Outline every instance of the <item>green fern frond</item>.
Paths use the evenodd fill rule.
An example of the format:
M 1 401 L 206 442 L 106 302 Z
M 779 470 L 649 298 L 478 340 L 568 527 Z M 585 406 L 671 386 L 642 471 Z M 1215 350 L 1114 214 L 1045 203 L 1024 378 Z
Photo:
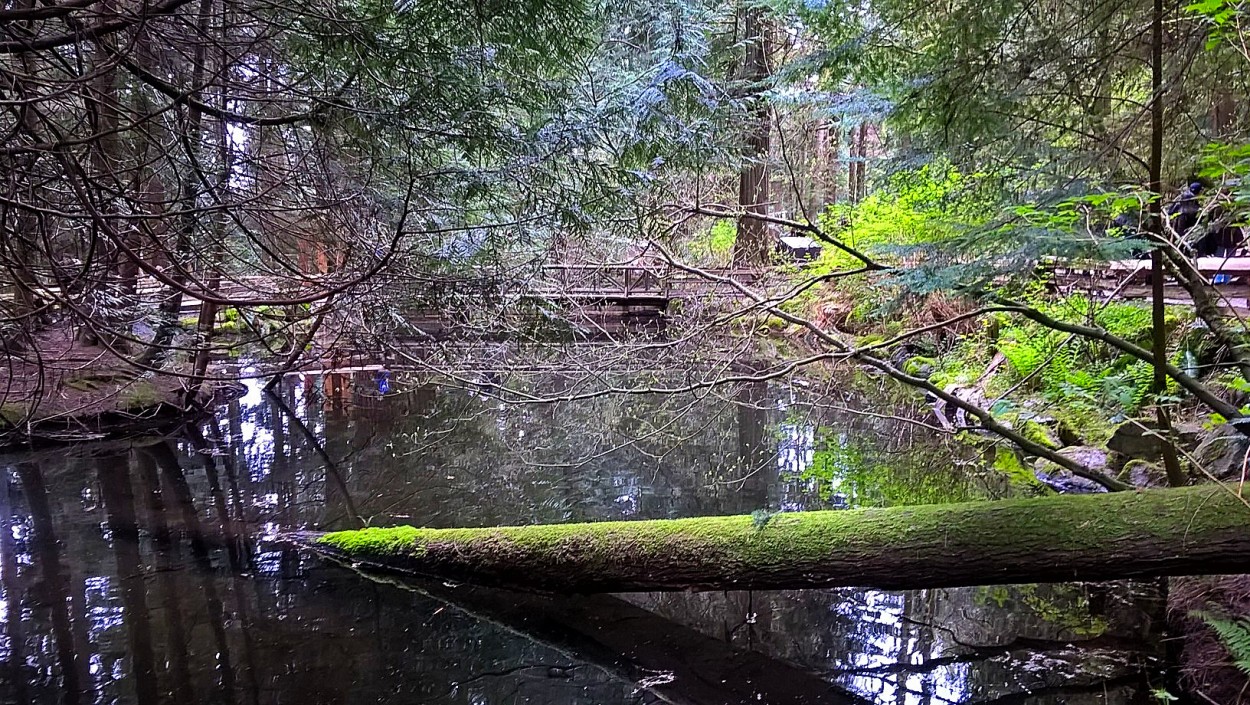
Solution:
M 1245 674 L 1250 675 L 1250 617 L 1233 618 L 1225 615 L 1204 611 L 1196 611 L 1190 614 L 1203 620 L 1219 637 L 1221 641 L 1232 657 L 1234 665 Z

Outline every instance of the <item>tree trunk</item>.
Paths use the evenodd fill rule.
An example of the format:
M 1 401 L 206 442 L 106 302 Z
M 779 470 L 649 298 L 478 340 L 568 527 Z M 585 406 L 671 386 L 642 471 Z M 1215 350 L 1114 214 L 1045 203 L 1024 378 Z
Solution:
M 114 297 L 121 295 L 128 304 L 133 305 L 137 270 L 119 251 L 117 245 L 101 234 L 101 228 L 116 232 L 119 224 L 116 199 L 112 196 L 122 178 L 119 172 L 121 143 L 118 133 L 120 108 L 118 98 L 117 67 L 106 51 L 101 50 L 92 64 L 93 77 L 84 85 L 83 101 L 92 136 L 88 151 L 89 168 L 83 185 L 96 199 L 100 223 L 92 225 L 92 253 L 102 261 L 90 263 L 99 273 L 90 293 L 92 321 L 80 330 L 78 337 L 83 344 L 94 345 L 103 342 L 101 336 L 118 349 L 126 348 L 126 342 L 118 337 L 119 329 L 128 328 L 128 312 L 118 311 Z M 102 21 L 117 13 L 116 2 L 109 0 L 102 4 Z M 103 47 L 113 40 L 106 37 L 98 40 Z M 95 247 L 102 244 L 102 253 L 95 253 Z
M 743 78 L 749 85 L 747 89 L 756 94 L 752 100 L 756 102 L 750 117 L 751 123 L 744 145 L 746 162 L 740 175 L 739 186 L 739 206 L 744 215 L 740 218 L 732 260 L 736 266 L 766 264 L 770 253 L 769 227 L 767 222 L 752 215 L 768 215 L 770 194 L 767 162 L 770 149 L 771 115 L 767 100 L 760 94 L 769 75 L 768 57 L 769 47 L 769 32 L 764 8 L 753 7 L 746 10 L 745 27 L 746 55 Z
M 1152 254 L 1152 313 L 1154 370 L 1152 390 L 1156 397 L 1155 404 L 1157 425 L 1162 438 L 1162 455 L 1169 484 L 1174 487 L 1183 486 L 1186 481 L 1172 438 L 1172 428 L 1168 410 L 1158 398 L 1166 391 L 1167 339 L 1165 324 L 1164 271 L 1164 246 L 1162 212 L 1162 168 L 1164 135 L 1163 72 L 1163 0 L 1154 0 L 1152 23 L 1152 75 L 1151 136 L 1149 167 L 1149 189 L 1154 195 L 1149 204 L 1150 232 L 1159 240 Z
M 830 184 L 828 198 L 828 204 L 837 204 L 839 193 L 841 154 L 841 140 L 840 140 L 842 129 L 840 122 L 832 122 L 829 128 L 831 161 L 829 166 L 830 174 Z
M 205 215 L 196 206 L 202 186 L 201 181 L 211 178 L 207 173 L 201 173 L 202 155 L 207 136 L 203 130 L 204 115 L 200 108 L 191 103 L 182 127 L 185 131 L 184 149 L 190 172 L 180 176 L 179 202 L 182 212 L 177 225 L 172 251 L 168 252 L 171 263 L 165 273 L 177 286 L 172 286 L 160 306 L 161 323 L 142 360 L 146 364 L 153 364 L 166 352 L 178 326 L 184 290 L 192 274 L 189 270 L 193 244 Z M 209 69 L 208 42 L 199 42 L 192 53 L 191 64 L 191 98 L 200 101 L 204 98 L 202 88 Z M 197 27 L 200 37 L 210 36 L 214 0 L 200 0 Z
M 857 150 L 858 144 L 857 134 L 858 126 L 852 126 L 847 133 L 847 149 L 848 163 L 847 170 L 848 174 L 847 181 L 847 202 L 853 204 L 856 202 L 859 191 L 858 180 L 858 154 Z
M 1227 353 L 1245 380 L 1250 381 L 1250 346 L 1243 340 L 1240 321 L 1232 322 L 1220 308 L 1219 294 L 1192 262 L 1181 253 L 1169 247 L 1165 252 L 1169 271 L 1190 296 L 1193 302 L 1195 315 L 1205 323 L 1212 337 Z
M 682 590 L 787 589 L 850 586 L 902 589 L 1030 582 L 1090 581 L 1154 576 L 1250 571 L 1250 506 L 1223 486 L 893 508 L 626 522 L 461 529 L 374 528 L 328 534 L 302 533 L 289 535 L 291 541 L 325 555 L 383 569 L 483 585 L 541 591 L 579 593 Z
M 868 122 L 860 124 L 856 142 L 856 151 L 859 159 L 853 166 L 857 170 L 856 185 L 856 190 L 852 197 L 855 202 L 861 201 L 867 194 L 866 165 L 867 150 Z

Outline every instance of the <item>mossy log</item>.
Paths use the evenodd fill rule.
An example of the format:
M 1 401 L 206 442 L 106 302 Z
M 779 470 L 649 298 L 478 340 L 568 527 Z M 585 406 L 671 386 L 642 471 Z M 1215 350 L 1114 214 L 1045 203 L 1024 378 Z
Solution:
M 1250 572 L 1250 507 L 1226 487 L 1203 487 L 878 509 L 784 513 L 768 517 L 746 516 L 462 529 L 374 528 L 325 534 L 295 533 L 288 538 L 317 552 L 377 568 L 482 585 L 548 592 L 586 593 L 673 590 L 786 589 L 849 586 L 903 589 L 991 584 L 1104 580 L 1153 576 Z

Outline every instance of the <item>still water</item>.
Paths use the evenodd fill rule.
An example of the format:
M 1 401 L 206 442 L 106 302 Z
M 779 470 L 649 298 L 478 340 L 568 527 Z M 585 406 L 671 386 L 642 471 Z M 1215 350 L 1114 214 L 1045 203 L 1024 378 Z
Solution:
M 0 703 L 236 703 L 254 705 L 341 703 L 879 703 L 888 705 L 1150 703 L 1162 669 L 1160 594 L 1144 584 L 997 587 L 896 592 L 848 590 L 658 594 L 556 598 L 372 579 L 302 554 L 280 542 L 281 531 L 409 523 L 438 527 L 689 516 L 944 501 L 1021 492 L 921 425 L 848 413 L 854 394 L 762 384 L 685 397 L 616 396 L 545 405 L 510 405 L 473 390 L 405 384 L 403 374 L 293 377 L 273 396 L 254 386 L 210 420 L 167 437 L 43 450 L 0 457 Z M 528 382 L 538 392 L 557 393 L 564 382 L 553 375 Z

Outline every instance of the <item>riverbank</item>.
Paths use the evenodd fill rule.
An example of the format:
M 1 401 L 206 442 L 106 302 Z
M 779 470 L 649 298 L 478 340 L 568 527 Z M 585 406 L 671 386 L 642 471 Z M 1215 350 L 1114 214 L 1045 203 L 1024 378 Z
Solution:
M 148 433 L 175 426 L 210 409 L 214 394 L 190 383 L 189 368 L 172 363 L 148 370 L 137 364 L 125 364 L 115 347 L 80 342 L 67 328 L 53 328 L 38 334 L 24 348 L 9 351 L 0 379 L 0 448 L 55 442 L 74 442 L 101 439 L 123 434 Z

